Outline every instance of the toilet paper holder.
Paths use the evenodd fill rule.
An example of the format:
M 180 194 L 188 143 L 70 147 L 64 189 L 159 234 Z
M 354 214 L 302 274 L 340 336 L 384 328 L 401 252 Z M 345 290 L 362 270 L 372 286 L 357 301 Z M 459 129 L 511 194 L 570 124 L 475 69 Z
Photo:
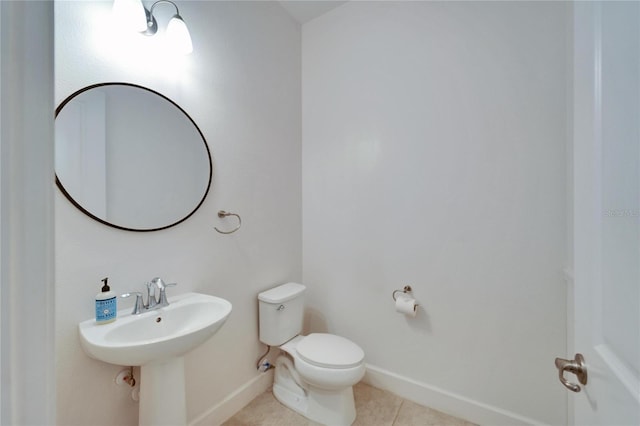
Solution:
M 392 297 L 395 302 L 397 300 L 396 293 L 401 292 L 405 294 L 410 293 L 412 293 L 412 289 L 410 285 L 406 285 L 402 288 L 404 289 L 395 290 L 393 291 L 392 296 Z M 420 306 L 417 304 L 416 302 L 416 306 Z

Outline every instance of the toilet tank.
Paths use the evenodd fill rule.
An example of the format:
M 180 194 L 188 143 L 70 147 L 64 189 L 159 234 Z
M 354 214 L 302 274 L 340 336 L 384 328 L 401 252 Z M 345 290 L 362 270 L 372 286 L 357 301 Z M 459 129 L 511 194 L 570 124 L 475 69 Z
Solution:
M 259 335 L 260 341 L 267 345 L 274 346 L 278 346 L 283 344 L 302 332 L 304 308 L 304 298 L 303 294 L 306 288 L 304 285 L 296 283 L 286 283 L 266 291 L 259 293 L 258 297 L 259 301 Z

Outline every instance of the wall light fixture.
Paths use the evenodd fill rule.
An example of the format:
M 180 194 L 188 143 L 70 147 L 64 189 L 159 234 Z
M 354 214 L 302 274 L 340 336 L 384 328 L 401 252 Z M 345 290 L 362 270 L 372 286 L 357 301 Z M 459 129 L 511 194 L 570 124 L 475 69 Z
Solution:
M 193 51 L 192 43 L 189 31 L 184 21 L 180 15 L 176 4 L 168 0 L 159 0 L 152 4 L 149 10 L 145 9 L 147 24 L 147 29 L 142 33 L 146 35 L 152 35 L 156 34 L 158 27 L 157 22 L 153 14 L 154 9 L 158 4 L 165 3 L 171 4 L 175 7 L 176 11 L 175 15 L 169 20 L 166 31 L 167 41 L 171 44 L 173 49 L 180 53 L 187 54 Z
M 156 34 L 158 29 L 157 21 L 154 15 L 154 10 L 158 4 L 165 3 L 171 4 L 176 9 L 176 13 L 172 16 L 167 25 L 165 37 L 172 50 L 183 54 L 187 54 L 193 51 L 192 43 L 189 31 L 184 21 L 180 15 L 177 5 L 173 2 L 168 0 L 159 0 L 154 2 L 149 9 L 145 8 L 141 0 L 114 0 L 113 11 L 119 21 L 127 28 L 136 30 L 147 36 L 152 36 Z

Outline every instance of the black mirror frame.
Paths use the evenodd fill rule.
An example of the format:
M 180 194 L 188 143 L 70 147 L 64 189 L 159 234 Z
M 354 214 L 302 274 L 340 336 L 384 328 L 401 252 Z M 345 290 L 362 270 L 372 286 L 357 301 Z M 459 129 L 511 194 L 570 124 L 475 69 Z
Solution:
M 156 91 L 143 86 L 131 83 L 119 82 L 106 82 L 91 85 L 80 89 L 70 95 L 56 108 L 54 118 L 56 118 L 67 103 L 77 96 L 87 91 L 98 87 L 111 86 L 126 86 L 133 87 L 147 91 L 160 97 L 169 102 L 185 115 L 188 120 L 192 123 L 200 136 L 204 145 L 207 154 L 209 166 L 209 176 L 207 186 L 202 198 L 193 210 L 184 217 L 175 222 L 165 226 L 149 229 L 140 229 L 130 228 L 111 223 L 92 214 L 78 203 L 67 191 L 58 177 L 56 172 L 55 179 L 56 185 L 68 200 L 78 209 L 86 215 L 99 222 L 110 227 L 126 231 L 141 232 L 148 232 L 157 231 L 173 227 L 183 222 L 193 215 L 201 206 L 204 202 L 208 194 L 212 184 L 213 168 L 211 153 L 207 142 L 202 132 L 198 126 L 188 113 L 176 103 L 166 96 Z

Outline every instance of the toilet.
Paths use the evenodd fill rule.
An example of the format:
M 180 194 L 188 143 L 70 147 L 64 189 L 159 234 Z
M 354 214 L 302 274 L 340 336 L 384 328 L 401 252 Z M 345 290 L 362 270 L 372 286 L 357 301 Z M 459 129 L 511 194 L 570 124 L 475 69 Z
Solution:
M 364 352 L 358 345 L 343 337 L 325 333 L 314 333 L 307 336 L 301 335 L 304 310 L 304 296 L 305 286 L 297 283 L 286 283 L 259 294 L 259 327 L 260 341 L 269 346 L 278 346 L 282 351 L 275 362 L 275 375 L 273 389 L 274 397 L 284 405 L 313 421 L 326 425 L 339 426 L 351 425 L 355 419 L 356 415 L 353 393 L 353 386 L 361 380 L 365 373 Z

